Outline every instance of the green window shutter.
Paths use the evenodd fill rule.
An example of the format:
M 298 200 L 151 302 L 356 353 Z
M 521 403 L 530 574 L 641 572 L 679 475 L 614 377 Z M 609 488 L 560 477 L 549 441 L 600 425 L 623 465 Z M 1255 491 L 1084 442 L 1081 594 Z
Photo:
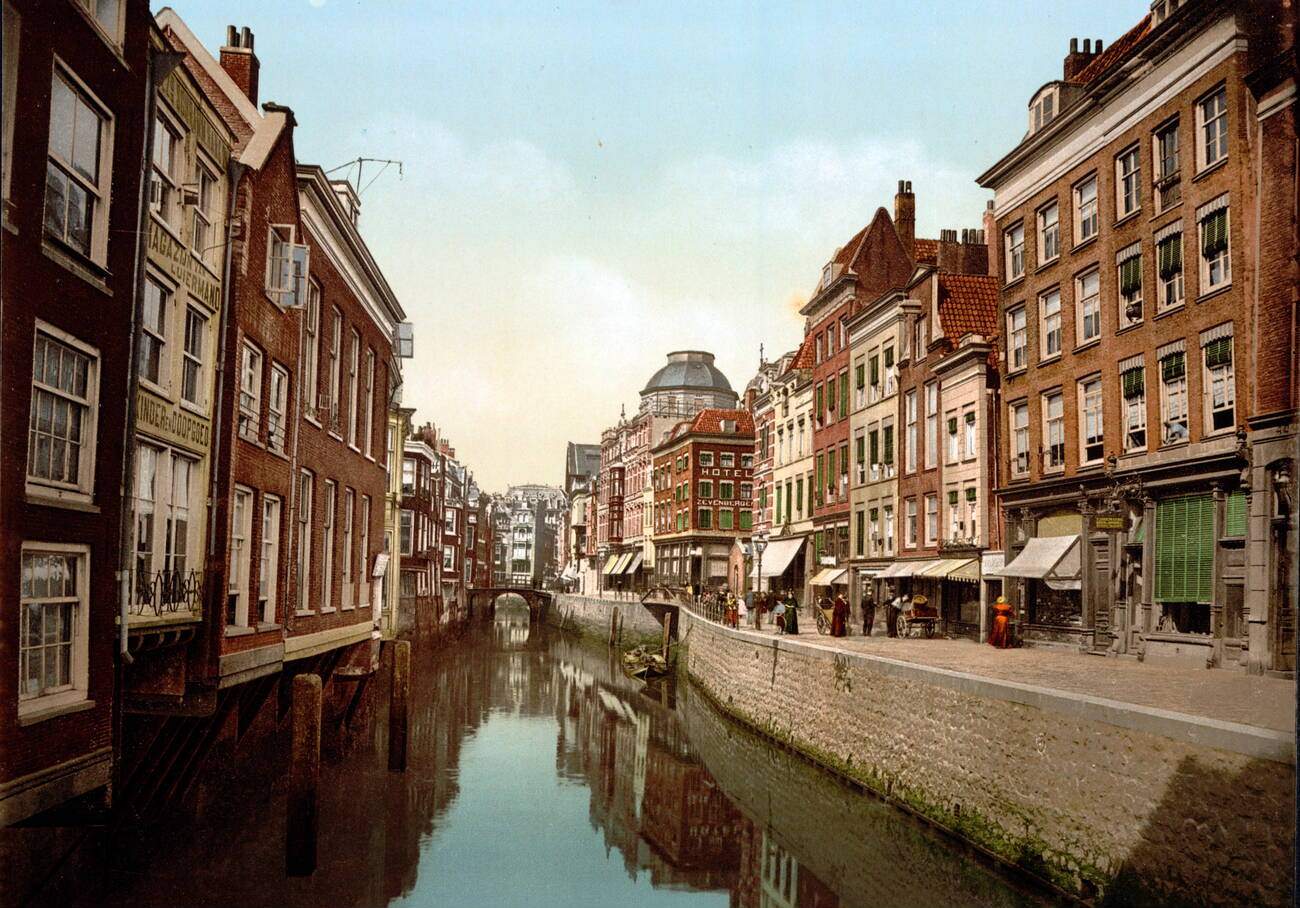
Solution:
M 1213 559 L 1215 543 L 1213 528 L 1214 503 L 1210 495 L 1179 497 L 1158 502 L 1156 516 L 1156 577 L 1155 600 L 1161 602 L 1187 602 L 1210 603 L 1213 592 Z
M 1177 234 L 1162 241 L 1158 247 L 1158 271 L 1161 279 L 1168 279 L 1176 275 L 1182 269 L 1182 234 Z
M 957 433 L 958 423 L 956 417 L 948 419 L 948 434 L 953 435 Z
M 955 490 L 950 490 L 948 493 L 948 502 L 950 506 L 954 506 L 958 504 L 959 493 Z
M 824 408 L 824 395 L 823 386 L 819 385 L 816 389 L 816 412 L 815 414 L 819 419 Z
M 752 529 L 752 513 L 748 511 L 740 511 L 740 528 L 744 530 Z
M 863 389 L 865 386 L 865 377 L 864 366 L 861 364 L 857 364 L 855 372 L 855 385 L 857 389 Z
M 1140 291 L 1142 283 L 1141 270 L 1141 258 L 1140 254 L 1131 257 L 1123 261 L 1120 267 L 1120 289 L 1122 294 L 1131 295 Z
M 825 462 L 824 455 L 818 454 L 816 460 L 817 486 L 816 484 L 816 500 L 819 505 L 823 502 L 823 498 L 825 475 Z
M 815 534 L 815 556 L 820 557 L 824 548 L 824 531 L 817 531 Z
M 1227 496 L 1225 503 L 1224 536 L 1231 537 L 1245 537 L 1247 530 L 1247 499 L 1244 492 L 1236 492 Z
M 1211 214 L 1202 221 L 1203 235 L 1203 254 L 1209 257 L 1227 248 L 1228 243 L 1227 230 L 1227 209 L 1225 208 Z
M 1144 368 L 1139 366 L 1125 371 L 1122 375 L 1123 398 L 1128 399 L 1140 396 L 1144 391 Z
M 877 358 L 872 357 L 870 361 L 870 366 L 871 384 L 875 385 L 879 383 L 879 363 Z
M 857 463 L 861 464 L 865 462 L 865 440 L 863 436 L 858 436 L 855 442 L 856 450 L 856 459 Z
M 836 450 L 833 448 L 828 451 L 827 460 L 827 471 L 826 475 L 828 484 L 834 481 L 834 477 L 836 473 L 836 461 L 837 457 Z
M 893 464 L 893 426 L 888 426 L 883 428 L 883 463 L 888 464 Z
M 879 462 L 879 438 L 877 432 L 873 431 L 869 433 L 870 463 L 875 464 Z
M 883 360 L 884 368 L 887 370 L 893 366 L 894 362 L 894 351 L 892 347 L 885 349 L 883 353 Z
M 977 489 L 974 487 L 970 487 L 965 490 L 965 497 L 968 502 L 973 502 L 977 500 Z
M 849 455 L 848 444 L 846 443 L 840 446 L 840 473 L 846 475 L 849 473 Z
M 780 524 L 782 517 L 782 489 L 779 485 L 776 487 L 775 502 L 775 522 Z
M 1170 354 L 1161 360 L 1162 378 L 1166 381 L 1171 381 L 1183 377 L 1185 373 L 1185 354 L 1181 352 Z
M 840 412 L 841 416 L 847 415 L 848 405 L 848 375 L 847 371 L 840 376 L 840 399 L 841 408 Z
M 1204 347 L 1205 355 L 1205 361 L 1207 368 L 1232 365 L 1232 345 L 1231 338 L 1223 337 L 1211 342 Z

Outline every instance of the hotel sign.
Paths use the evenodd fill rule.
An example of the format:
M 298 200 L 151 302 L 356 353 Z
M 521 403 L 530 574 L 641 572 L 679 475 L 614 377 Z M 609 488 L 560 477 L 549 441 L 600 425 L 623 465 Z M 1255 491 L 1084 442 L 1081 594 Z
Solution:
M 210 435 L 210 425 L 208 420 L 182 408 L 177 404 L 159 397 L 141 388 L 137 393 L 136 421 L 138 429 L 162 440 L 168 441 L 196 451 L 207 452 Z
M 188 248 L 181 243 L 156 220 L 151 219 L 148 248 L 152 257 L 165 267 L 167 273 L 184 285 L 192 295 L 214 311 L 220 307 L 220 291 L 218 283 L 198 261 Z

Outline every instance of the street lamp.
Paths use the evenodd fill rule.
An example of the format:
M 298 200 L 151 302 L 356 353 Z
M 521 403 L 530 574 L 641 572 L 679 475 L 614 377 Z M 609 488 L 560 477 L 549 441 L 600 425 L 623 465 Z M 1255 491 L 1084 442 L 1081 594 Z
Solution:
M 762 590 L 762 555 L 767 545 L 767 540 L 765 536 L 758 536 L 753 538 L 753 545 L 756 556 L 757 564 L 757 592 L 761 594 Z

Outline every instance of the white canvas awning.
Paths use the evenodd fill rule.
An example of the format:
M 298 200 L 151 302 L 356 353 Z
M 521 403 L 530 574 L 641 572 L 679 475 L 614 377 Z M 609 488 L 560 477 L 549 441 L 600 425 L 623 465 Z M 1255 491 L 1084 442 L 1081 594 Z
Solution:
M 815 586 L 831 586 L 837 584 L 844 584 L 847 582 L 845 578 L 846 572 L 844 568 L 832 567 L 834 568 L 825 568 L 815 575 L 811 582 Z
M 916 559 L 910 560 L 894 561 L 876 576 L 876 580 L 918 576 L 922 575 L 931 567 L 939 563 L 934 559 Z
M 644 557 L 642 552 L 636 552 L 634 556 L 629 562 L 624 571 L 627 575 L 634 575 L 640 568 Z
M 1081 561 L 1079 549 L 1079 535 L 1031 538 L 1019 555 L 997 572 L 999 576 L 1043 580 L 1056 589 L 1080 589 Z
M 976 565 L 975 559 L 963 558 L 955 559 L 941 559 L 933 563 L 923 572 L 923 576 L 930 577 L 948 577 L 952 579 L 978 579 L 978 569 L 976 569 L 975 575 L 968 578 L 958 577 L 955 573 L 969 566 Z
M 761 576 L 766 578 L 779 577 L 787 570 L 797 554 L 802 550 L 806 537 L 772 540 L 762 554 Z

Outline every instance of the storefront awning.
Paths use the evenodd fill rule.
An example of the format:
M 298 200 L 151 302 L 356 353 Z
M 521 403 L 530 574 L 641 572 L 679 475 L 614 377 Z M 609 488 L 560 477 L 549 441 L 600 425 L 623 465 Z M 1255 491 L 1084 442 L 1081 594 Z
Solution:
M 929 559 L 894 561 L 876 576 L 876 580 L 909 577 L 923 575 L 927 569 L 937 564 L 936 560 Z
M 846 572 L 845 568 L 834 567 L 830 568 L 825 568 L 815 575 L 811 582 L 815 586 L 831 586 L 837 584 L 844 584 L 847 582 L 845 578 Z
M 960 579 L 953 577 L 953 572 L 977 564 L 974 559 L 958 558 L 956 559 L 941 559 L 933 563 L 923 572 L 922 576 L 939 578 L 944 577 L 952 579 Z M 976 569 L 975 575 L 969 579 L 978 579 L 978 570 Z
M 1031 538 L 1019 555 L 997 572 L 1001 576 L 1043 580 L 1056 589 L 1080 589 L 1081 563 L 1079 549 L 1079 535 Z
M 621 556 L 616 553 L 608 556 L 601 572 L 604 575 L 608 575 L 612 573 L 614 567 Z
M 560 577 L 563 580 L 570 581 L 578 579 L 578 574 L 576 568 L 571 564 L 566 566 Z
M 806 540 L 806 536 L 787 539 L 779 539 L 770 542 L 762 555 L 761 576 L 766 578 L 779 577 L 789 568 L 796 555 L 800 553 Z
M 629 562 L 624 572 L 629 575 L 634 575 L 640 569 L 644 556 L 642 552 L 636 552 L 634 556 Z
M 981 565 L 979 559 L 968 559 L 966 563 L 951 570 L 948 574 L 948 579 L 952 580 L 978 583 L 981 577 Z
M 626 552 L 621 555 L 616 563 L 611 575 L 619 575 L 625 572 L 633 557 L 634 553 L 630 552 Z

